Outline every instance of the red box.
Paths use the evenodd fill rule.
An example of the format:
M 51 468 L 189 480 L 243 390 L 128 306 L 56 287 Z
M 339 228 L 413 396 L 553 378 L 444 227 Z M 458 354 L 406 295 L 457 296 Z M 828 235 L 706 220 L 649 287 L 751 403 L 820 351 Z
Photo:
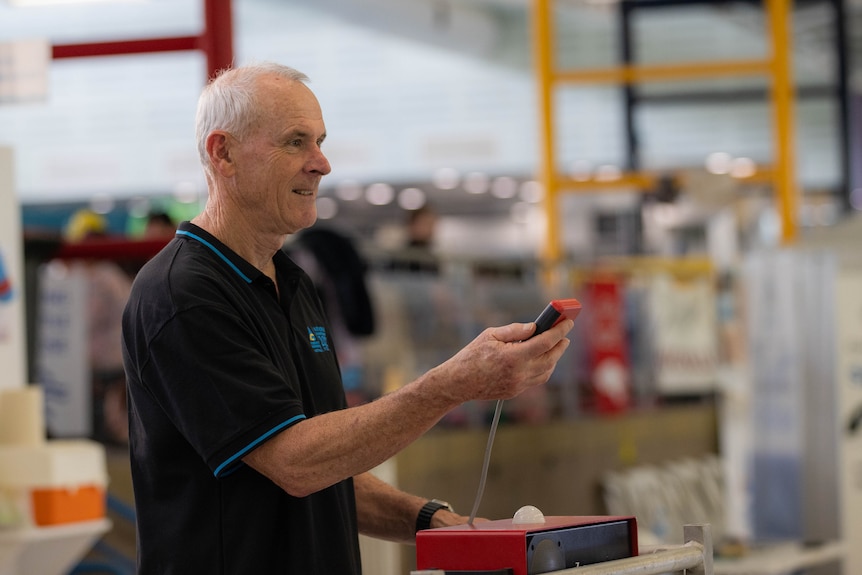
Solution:
M 416 536 L 417 570 L 438 569 L 464 571 L 474 570 L 481 571 L 511 569 L 514 575 L 526 575 L 564 569 L 638 555 L 636 518 L 630 516 L 545 516 L 545 523 L 515 524 L 510 519 L 478 523 L 419 531 Z

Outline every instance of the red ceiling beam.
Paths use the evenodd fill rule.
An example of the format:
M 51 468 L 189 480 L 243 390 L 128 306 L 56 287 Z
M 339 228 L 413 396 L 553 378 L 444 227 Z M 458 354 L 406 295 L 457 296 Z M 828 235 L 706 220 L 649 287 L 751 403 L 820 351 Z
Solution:
M 157 38 L 143 40 L 115 41 L 92 43 L 61 45 L 53 45 L 52 50 L 52 55 L 54 59 L 133 54 L 174 51 L 198 50 L 199 38 L 195 36 L 183 37 Z
M 206 55 L 208 78 L 213 77 L 219 70 L 230 67 L 233 62 L 233 37 L 231 0 L 204 0 L 204 30 L 200 36 L 171 37 L 135 40 L 56 45 L 52 46 L 52 57 L 56 59 L 151 53 L 177 51 L 202 50 Z
M 169 239 L 152 239 L 132 240 L 108 237 L 109 238 L 93 238 L 74 243 L 62 243 L 51 256 L 51 258 L 68 260 L 81 259 L 106 259 L 118 261 L 145 261 L 153 257 L 168 243 Z

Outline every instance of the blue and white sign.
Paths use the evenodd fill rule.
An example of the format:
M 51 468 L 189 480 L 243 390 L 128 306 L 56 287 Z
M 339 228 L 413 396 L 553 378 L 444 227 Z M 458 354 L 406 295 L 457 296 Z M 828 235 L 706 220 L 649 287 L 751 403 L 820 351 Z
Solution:
M 836 260 L 828 254 L 788 250 L 750 254 L 745 261 L 746 302 L 751 376 L 751 444 L 750 470 L 751 518 L 754 538 L 760 540 L 827 540 L 837 535 L 837 456 L 835 422 L 835 287 Z
M 88 357 L 88 346 L 89 342 L 86 316 L 87 304 L 87 277 L 79 266 L 68 266 L 62 262 L 56 261 L 43 265 L 39 275 L 39 316 L 37 365 L 38 379 L 44 389 L 47 429 L 52 437 L 89 437 L 92 431 L 92 390 Z

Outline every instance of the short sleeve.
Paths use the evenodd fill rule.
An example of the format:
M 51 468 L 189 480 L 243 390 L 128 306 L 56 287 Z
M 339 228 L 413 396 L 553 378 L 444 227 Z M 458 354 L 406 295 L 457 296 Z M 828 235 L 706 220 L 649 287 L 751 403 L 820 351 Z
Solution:
M 272 357 L 272 348 L 250 322 L 243 322 L 234 310 L 213 305 L 201 305 L 184 311 L 169 320 L 150 343 L 148 361 L 143 373 L 142 383 L 173 424 L 217 476 L 225 474 L 238 464 L 241 457 L 277 433 L 304 418 L 298 382 L 285 376 L 285 372 L 290 373 L 289 357 Z

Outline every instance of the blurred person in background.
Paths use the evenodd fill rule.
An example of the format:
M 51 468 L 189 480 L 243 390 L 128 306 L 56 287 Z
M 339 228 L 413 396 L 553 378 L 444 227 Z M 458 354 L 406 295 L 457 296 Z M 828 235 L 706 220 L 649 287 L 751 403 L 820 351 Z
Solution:
M 438 272 L 438 262 L 433 250 L 433 242 L 438 220 L 438 216 L 435 210 L 428 204 L 424 204 L 423 206 L 409 212 L 407 229 L 408 233 L 407 245 L 414 270 L 434 273 Z
M 569 319 L 532 339 L 533 323 L 488 328 L 448 360 L 392 393 L 355 407 L 347 407 L 338 361 L 330 339 L 332 330 L 311 279 L 281 250 L 287 237 L 315 224 L 319 182 L 331 169 L 321 147 L 327 135 L 320 107 L 301 72 L 272 63 L 225 70 L 204 89 L 198 104 L 196 141 L 208 184 L 208 201 L 201 215 L 179 224 L 176 237 L 140 270 L 122 321 L 129 396 L 131 467 L 137 513 L 139 575 L 266 573 L 360 574 L 358 533 L 412 544 L 417 530 L 465 523 L 468 519 L 439 502 L 399 491 L 369 472 L 427 432 L 449 411 L 470 400 L 508 399 L 547 381 L 568 344 Z
M 409 248 L 428 250 L 432 248 L 438 218 L 437 214 L 429 204 L 424 205 L 408 212 L 408 218 L 407 231 L 408 239 L 407 244 Z
M 87 279 L 87 309 L 89 361 L 92 377 L 93 413 L 93 439 L 112 444 L 125 444 L 128 438 L 128 422 L 126 404 L 125 376 L 122 351 L 122 314 L 131 290 L 132 279 L 116 262 L 106 259 L 82 259 L 69 264 L 83 269 Z M 107 237 L 108 226 L 105 217 L 88 209 L 79 209 L 69 219 L 64 230 L 64 240 L 72 244 Z
M 439 265 L 437 257 L 433 250 L 433 244 L 438 218 L 436 211 L 428 203 L 418 208 L 407 212 L 405 244 L 402 253 L 396 255 L 389 267 L 396 271 L 418 272 L 422 273 L 435 274 L 439 271 Z
M 168 239 L 174 236 L 176 229 L 176 225 L 168 213 L 163 211 L 153 211 L 148 214 L 143 234 L 143 238 L 148 240 L 165 238 Z
M 361 340 L 374 334 L 376 325 L 375 313 L 366 279 L 368 265 L 352 238 L 341 232 L 325 227 L 316 226 L 296 234 L 295 239 L 286 249 L 288 254 L 309 276 L 316 287 L 332 329 L 332 338 L 337 359 L 341 369 L 341 376 L 347 399 L 348 406 L 358 405 L 370 399 L 371 395 L 364 384 L 363 359 Z

